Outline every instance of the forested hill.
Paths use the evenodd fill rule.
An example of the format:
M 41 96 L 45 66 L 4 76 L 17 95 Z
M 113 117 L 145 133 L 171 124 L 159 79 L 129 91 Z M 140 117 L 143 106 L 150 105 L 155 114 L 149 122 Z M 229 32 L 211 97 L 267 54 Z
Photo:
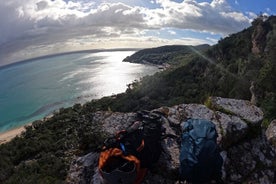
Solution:
M 261 16 L 254 20 L 251 27 L 219 41 L 217 45 L 214 46 L 205 53 L 211 62 L 208 66 L 205 71 L 206 78 L 203 81 L 208 84 L 206 87 L 207 91 L 214 93 L 218 93 L 224 96 L 238 98 L 249 99 L 253 96 L 255 103 L 263 108 L 268 118 L 271 119 L 276 117 L 276 47 L 276 16 L 266 17 Z M 251 86 L 251 94 L 249 89 Z
M 115 103 L 111 102 L 109 105 L 117 110 L 130 111 L 134 109 L 147 108 L 155 108 L 161 105 L 172 105 L 183 102 L 202 102 L 206 97 L 211 95 L 251 100 L 252 95 L 255 103 L 263 108 L 268 119 L 276 118 L 276 47 L 276 16 L 266 17 L 261 16 L 254 20 L 251 27 L 222 39 L 214 46 L 203 45 L 195 47 L 185 46 L 167 46 L 142 50 L 125 59 L 126 61 L 151 63 L 156 64 L 162 64 L 167 63 L 179 66 L 170 69 L 165 72 L 157 74 L 153 77 L 147 77 L 141 83 L 132 85 L 133 90 L 128 90 L 128 93 L 118 96 Z M 126 105 L 123 101 L 130 98 Z
M 172 64 L 176 64 L 178 60 L 184 57 L 189 54 L 191 54 L 196 50 L 201 51 L 205 50 L 210 47 L 209 45 L 205 44 L 196 46 L 180 45 L 173 45 L 163 46 L 155 48 L 150 48 L 141 50 L 128 57 L 124 59 L 125 62 L 140 63 L 148 63 L 160 65 L 164 63 Z

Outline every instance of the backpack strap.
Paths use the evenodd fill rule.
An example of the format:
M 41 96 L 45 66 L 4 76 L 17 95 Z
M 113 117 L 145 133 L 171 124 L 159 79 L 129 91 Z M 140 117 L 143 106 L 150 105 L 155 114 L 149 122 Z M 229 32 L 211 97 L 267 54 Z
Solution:
M 136 121 L 129 127 L 126 130 L 122 130 L 118 131 L 115 135 L 108 138 L 104 141 L 104 145 L 101 151 L 103 151 L 110 148 L 118 148 L 122 150 L 125 155 L 127 155 L 131 153 L 134 154 L 136 154 L 136 152 L 140 152 L 144 147 L 144 142 L 142 128 L 142 122 Z M 136 145 L 131 145 L 134 144 Z
M 158 111 L 153 111 L 141 110 L 143 111 L 139 111 L 138 110 L 137 115 L 138 120 L 146 122 L 144 121 L 157 121 L 161 119 L 161 118 L 166 116 L 166 114 Z

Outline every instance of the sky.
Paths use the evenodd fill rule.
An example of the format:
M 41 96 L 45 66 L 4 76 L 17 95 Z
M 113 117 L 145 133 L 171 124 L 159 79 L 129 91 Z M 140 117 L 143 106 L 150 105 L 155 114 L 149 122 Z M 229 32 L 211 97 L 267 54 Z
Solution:
M 0 0 L 0 66 L 5 65 L 22 60 L 51 54 L 81 50 L 123 48 L 146 48 L 166 45 L 181 44 L 183 45 L 216 44 L 219 39 L 226 37 L 230 34 L 240 31 L 250 26 L 252 21 L 260 14 L 271 15 L 275 15 L 276 9 L 276 5 L 275 0 L 97 0 L 93 1 L 87 0 Z

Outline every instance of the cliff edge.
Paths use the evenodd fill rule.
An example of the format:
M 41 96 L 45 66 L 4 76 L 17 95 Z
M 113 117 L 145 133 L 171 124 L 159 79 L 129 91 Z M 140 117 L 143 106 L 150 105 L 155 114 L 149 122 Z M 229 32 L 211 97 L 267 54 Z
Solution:
M 215 125 L 221 141 L 220 145 L 222 149 L 221 153 L 224 159 L 223 172 L 223 180 L 227 183 L 274 183 L 276 174 L 275 171 L 275 148 L 269 142 L 261 128 L 261 124 L 263 119 L 263 113 L 260 108 L 256 107 L 248 101 L 244 100 L 230 99 L 218 97 L 210 97 L 205 105 L 201 104 L 182 104 L 170 107 L 161 107 L 153 111 L 166 112 L 167 117 L 164 117 L 164 122 L 163 126 L 168 134 L 172 134 L 179 138 L 180 134 L 180 123 L 188 118 L 195 118 L 211 120 Z M 168 137 L 162 141 L 163 151 L 160 159 L 155 168 L 148 173 L 143 183 L 178 183 L 179 155 L 179 139 Z M 99 153 L 91 152 L 83 156 L 75 157 L 71 163 L 70 169 L 66 181 L 69 183 L 102 183 L 97 170 L 98 157 Z M 91 123 L 100 124 L 107 134 L 112 134 L 121 129 L 128 127 L 134 120 L 136 113 L 124 113 L 103 111 L 99 111 L 91 114 Z M 271 130 L 270 137 L 276 137 L 276 133 Z

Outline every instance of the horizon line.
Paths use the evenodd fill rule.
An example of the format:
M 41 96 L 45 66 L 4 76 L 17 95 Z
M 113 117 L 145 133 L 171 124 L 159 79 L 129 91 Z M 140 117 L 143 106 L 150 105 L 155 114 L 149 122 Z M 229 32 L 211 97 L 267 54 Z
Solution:
M 47 55 L 42 55 L 37 57 L 25 59 L 16 61 L 5 65 L 1 65 L 0 68 L 1 69 L 8 68 L 16 65 L 23 64 L 34 61 L 35 60 L 49 58 L 59 56 L 70 54 L 83 53 L 95 53 L 99 52 L 114 51 L 136 51 L 141 50 L 146 48 L 113 48 L 111 49 L 96 49 L 80 50 L 65 52 L 55 53 Z

